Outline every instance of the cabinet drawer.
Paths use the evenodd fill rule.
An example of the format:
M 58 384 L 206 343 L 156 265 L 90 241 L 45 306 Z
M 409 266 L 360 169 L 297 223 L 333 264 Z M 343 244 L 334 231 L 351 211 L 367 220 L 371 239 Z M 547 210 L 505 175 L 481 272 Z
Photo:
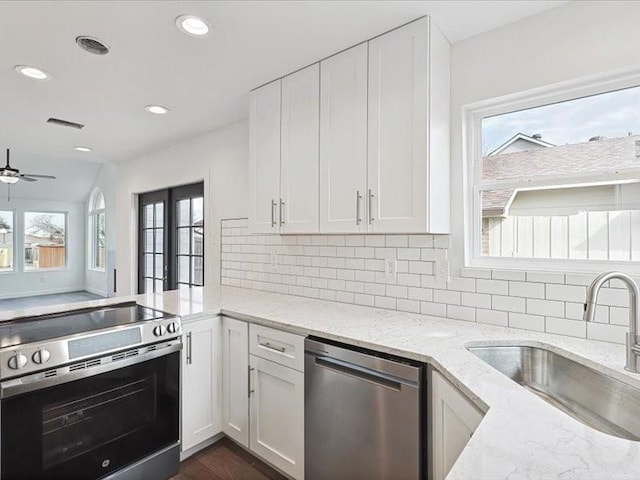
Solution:
M 250 324 L 249 329 L 249 343 L 250 353 L 254 355 L 302 372 L 304 371 L 304 338 L 305 337 L 258 325 Z

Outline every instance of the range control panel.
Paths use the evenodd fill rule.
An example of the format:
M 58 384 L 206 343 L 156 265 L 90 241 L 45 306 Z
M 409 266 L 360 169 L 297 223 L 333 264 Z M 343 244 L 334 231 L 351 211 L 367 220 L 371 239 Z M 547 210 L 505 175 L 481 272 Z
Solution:
M 174 317 L 142 323 L 133 326 L 121 327 L 115 327 L 101 331 L 94 331 L 70 337 L 48 340 L 40 344 L 34 343 L 9 347 L 0 352 L 0 379 L 4 379 L 28 374 L 41 370 L 53 369 L 63 365 L 110 353 L 137 347 L 177 337 L 181 334 L 181 325 L 179 317 Z

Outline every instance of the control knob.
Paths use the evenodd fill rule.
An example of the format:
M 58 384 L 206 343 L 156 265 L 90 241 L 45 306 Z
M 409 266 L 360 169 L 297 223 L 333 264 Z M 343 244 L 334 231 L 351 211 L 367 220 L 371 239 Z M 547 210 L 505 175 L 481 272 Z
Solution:
M 179 327 L 177 323 L 175 322 L 171 322 L 167 327 L 167 329 L 168 333 L 173 334 L 178 333 L 179 329 Z
M 36 364 L 43 364 L 49 361 L 51 355 L 49 351 L 45 349 L 39 349 L 33 354 L 32 359 Z
M 27 363 L 28 361 L 27 357 L 24 355 L 19 353 L 15 353 L 14 355 L 9 358 L 8 363 L 9 368 L 15 370 L 23 368 Z
M 165 333 L 165 327 L 161 325 L 157 325 L 153 330 L 153 332 L 154 336 L 159 337 L 163 336 Z

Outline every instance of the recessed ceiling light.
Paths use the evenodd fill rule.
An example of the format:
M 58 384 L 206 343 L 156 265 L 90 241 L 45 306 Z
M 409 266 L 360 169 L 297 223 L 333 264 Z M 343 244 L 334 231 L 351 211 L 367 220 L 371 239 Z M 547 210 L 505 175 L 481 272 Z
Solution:
M 80 152 L 91 152 L 92 150 L 91 148 L 82 146 L 74 146 L 73 149 Z
M 150 113 L 158 115 L 162 115 L 168 113 L 169 109 L 166 107 L 159 105 L 147 105 L 146 107 L 145 105 L 145 110 Z
M 193 36 L 206 36 L 209 31 L 209 26 L 207 22 L 201 18 L 196 16 L 190 15 L 182 15 L 176 18 L 176 26 L 183 32 Z
M 33 79 L 42 80 L 49 79 L 50 75 L 46 72 L 42 70 L 35 67 L 23 65 L 16 65 L 14 68 L 16 72 Z

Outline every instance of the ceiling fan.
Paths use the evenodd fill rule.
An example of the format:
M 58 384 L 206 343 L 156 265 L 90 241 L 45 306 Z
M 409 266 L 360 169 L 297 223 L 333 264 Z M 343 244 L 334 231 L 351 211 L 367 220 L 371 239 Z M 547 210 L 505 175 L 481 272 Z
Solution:
M 21 174 L 19 170 L 10 166 L 10 149 L 6 149 L 6 158 L 7 158 L 5 167 L 0 167 L 0 182 L 11 185 L 16 183 L 21 180 L 29 182 L 34 182 L 41 178 L 44 179 L 56 179 L 56 177 L 50 175 L 28 174 Z

